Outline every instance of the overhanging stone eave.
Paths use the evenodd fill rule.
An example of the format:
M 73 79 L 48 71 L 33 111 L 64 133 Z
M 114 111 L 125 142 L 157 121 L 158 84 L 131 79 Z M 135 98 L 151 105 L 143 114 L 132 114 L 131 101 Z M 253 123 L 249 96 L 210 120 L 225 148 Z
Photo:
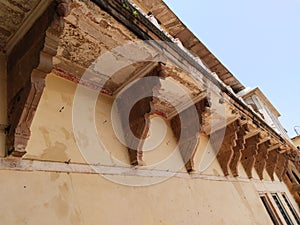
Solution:
M 166 42 L 166 45 L 162 46 L 157 43 L 157 47 L 165 50 L 165 51 L 172 60 L 175 60 L 175 64 L 179 62 L 178 56 L 180 59 L 180 63 L 186 66 L 192 66 L 195 68 L 209 80 L 219 87 L 225 93 L 231 98 L 231 101 L 236 108 L 252 119 L 255 124 L 259 124 L 263 129 L 270 133 L 271 136 L 276 139 L 281 143 L 285 143 L 287 141 L 273 129 L 262 119 L 257 115 L 244 103 L 238 98 L 235 94 L 228 90 L 226 86 L 215 78 L 200 65 L 194 61 L 191 57 L 176 45 L 168 45 Z M 151 40 L 170 41 L 170 38 L 168 37 L 156 27 L 146 18 L 143 15 L 135 16 L 124 8 L 119 0 L 113 1 L 105 1 L 93 0 L 99 7 L 108 12 L 115 18 L 122 23 L 131 31 L 143 40 Z M 292 146 L 288 143 L 289 147 L 294 147 Z M 146 33 L 145 28 L 147 31 Z

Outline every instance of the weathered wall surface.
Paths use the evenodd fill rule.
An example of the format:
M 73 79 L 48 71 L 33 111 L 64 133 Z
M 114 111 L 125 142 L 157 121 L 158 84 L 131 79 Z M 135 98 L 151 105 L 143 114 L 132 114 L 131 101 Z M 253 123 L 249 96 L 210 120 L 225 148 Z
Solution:
M 74 95 L 76 90 L 76 84 L 51 74 L 46 77 L 46 86 L 34 120 L 31 128 L 32 134 L 27 147 L 27 153 L 23 158 L 32 159 L 36 159 L 65 162 L 69 160 L 76 163 L 86 163 L 77 146 L 73 132 L 72 119 Z M 119 141 L 114 132 L 111 120 L 111 109 L 113 102 L 112 98 L 101 95 L 98 100 L 96 106 L 95 124 L 97 127 L 99 138 L 102 141 L 105 148 L 109 150 L 111 155 L 117 159 L 125 163 L 129 163 L 127 148 Z M 155 126 L 164 126 L 166 134 L 161 143 L 152 151 L 146 151 L 145 156 L 146 164 L 152 164 L 163 159 L 175 149 L 176 145 L 176 141 L 169 126 L 162 125 L 163 122 L 157 122 L 153 119 L 148 142 L 150 142 L 156 139 L 161 139 L 156 130 Z M 82 120 L 85 120 L 85 115 L 82 115 Z
M 112 224 L 231 224 L 241 224 L 245 225 L 262 224 L 272 224 L 257 196 L 254 184 L 247 182 L 225 182 L 194 179 L 173 178 L 159 184 L 147 187 L 128 187 L 112 183 L 98 175 L 74 174 L 47 172 L 30 172 L 0 171 L 0 180 L 2 187 L 0 191 L 0 212 L 1 224 L 28 224 L 32 225 L 63 224 L 81 225 Z M 7 190 L 11 191 L 7 195 Z
M 101 94 L 96 103 L 95 122 L 98 138 L 102 142 L 110 157 L 123 162 L 127 166 L 119 167 L 113 165 L 101 167 L 101 173 L 112 180 L 127 181 L 135 180 L 137 186 L 128 186 L 115 183 L 107 179 L 88 168 L 85 156 L 90 148 L 78 148 L 73 130 L 74 97 L 77 86 L 73 81 L 82 76 L 81 72 L 93 62 L 100 52 L 113 48 L 126 41 L 138 39 L 122 25 L 106 13 L 87 1 L 72 1 L 71 6 L 73 11 L 65 20 L 65 26 L 57 55 L 54 59 L 54 74 L 47 74 L 46 85 L 31 126 L 31 136 L 23 159 L 0 159 L 0 180 L 2 188 L 0 190 L 0 224 L 83 224 L 87 225 L 100 224 L 173 224 L 273 224 L 259 199 L 259 193 L 275 193 L 285 192 L 296 208 L 294 203 L 286 187 L 276 176 L 273 182 L 265 170 L 264 181 L 259 180 L 259 176 L 253 170 L 253 178 L 249 179 L 241 164 L 239 164 L 239 177 L 225 177 L 218 161 L 214 159 L 207 162 L 206 166 L 200 166 L 206 151 L 213 152 L 206 135 L 200 134 L 199 144 L 194 157 L 195 171 L 188 173 L 184 167 L 180 168 L 171 176 L 167 169 L 149 171 L 130 166 L 127 148 L 119 141 L 114 132 L 111 113 L 113 98 Z M 149 132 L 144 148 L 156 139 L 161 141 L 153 150 L 144 152 L 143 165 L 152 165 L 163 161 L 174 153 L 175 157 L 173 163 L 182 163 L 182 158 L 176 147 L 176 141 L 168 121 L 151 115 Z M 130 67 L 126 78 L 121 72 L 111 85 L 111 93 L 115 91 L 132 75 Z M 0 89 L 0 110 L 4 109 L 1 119 L 6 120 L 6 91 Z M 150 182 L 161 177 L 170 178 L 161 183 L 140 187 L 137 182 L 146 180 Z M 5 71 L 0 71 L 1 85 L 5 83 Z M 86 138 L 83 131 L 82 142 L 89 142 Z M 23 64 L 31 59 L 28 55 L 24 60 Z M 15 60 L 10 62 L 13 69 Z M 82 120 L 86 119 L 86 115 L 82 114 Z M 78 73 L 79 65 L 83 67 Z
M 84 162 L 77 149 L 73 133 L 72 132 L 72 103 L 76 85 L 71 82 L 49 74 L 46 79 L 46 86 L 41 100 L 31 127 L 32 135 L 27 147 L 28 153 L 24 156 L 27 158 L 56 161 L 66 161 L 70 159 L 73 162 Z
M 30 159 L 37 159 L 42 160 L 64 162 L 69 160 L 74 163 L 86 163 L 77 145 L 73 132 L 72 115 L 74 96 L 77 87 L 74 83 L 51 74 L 46 77 L 46 86 L 34 120 L 31 128 L 32 134 L 27 147 L 27 153 L 23 158 Z M 129 165 L 127 148 L 119 141 L 115 134 L 112 124 L 111 110 L 113 102 L 112 98 L 101 95 L 98 100 L 96 106 L 95 124 L 96 124 L 99 137 L 105 147 L 113 157 Z M 150 123 L 150 130 L 144 146 L 146 150 L 152 141 L 158 145 L 151 151 L 145 151 L 144 156 L 145 164 L 150 165 L 161 161 L 174 151 L 176 144 L 176 140 L 168 123 L 162 119 L 158 120 L 153 117 Z M 200 165 L 206 148 L 211 149 L 210 144 L 206 135 L 201 134 L 195 157 L 195 161 L 196 165 Z M 200 169 L 202 173 L 210 175 L 223 176 L 222 171 L 216 158 L 204 168 Z M 241 164 L 239 164 L 240 177 L 248 178 Z M 271 180 L 271 179 L 265 170 L 265 180 Z M 260 179 L 254 169 L 253 174 L 255 179 Z M 86 115 L 82 115 L 83 121 Z
M 1 171 L 0 181 L 3 186 L 0 192 L 0 202 L 6 203 L 0 205 L 0 217 L 4 224 L 128 224 L 244 224 L 272 224 L 259 198 L 259 192 L 285 192 L 294 203 L 285 185 L 276 179 L 273 183 L 266 173 L 266 180 L 260 181 L 254 170 L 254 178 L 250 181 L 240 164 L 240 178 L 224 178 L 219 163 L 215 160 L 201 173 L 195 171 L 196 178 L 188 175 L 184 169 L 179 174 L 186 174 L 186 177 L 173 177 L 161 183 L 145 187 L 138 187 L 126 186 L 114 183 L 96 174 L 88 174 L 78 171 L 76 173 L 52 172 Z M 44 92 L 32 126 L 32 135 L 24 158 L 60 162 L 70 161 L 72 163 L 86 163 L 77 146 L 72 129 L 72 107 L 76 85 L 71 82 L 50 74 L 46 80 L 46 87 Z M 129 163 L 127 150 L 117 139 L 113 131 L 110 114 L 112 98 L 102 96 L 98 99 L 95 119 L 100 137 L 112 156 L 125 163 Z M 165 138 L 155 149 L 144 154 L 145 165 L 153 164 L 162 160 L 171 153 L 176 145 L 175 139 L 167 123 L 164 130 Z M 207 137 L 201 135 L 198 151 L 195 161 L 199 164 L 203 156 L 204 149 L 207 145 Z M 148 138 L 158 138 L 155 128 L 163 128 L 162 121 L 155 121 L 154 117 Z M 125 179 L 135 179 L 126 176 L 120 175 Z M 10 194 L 5 194 L 9 188 Z

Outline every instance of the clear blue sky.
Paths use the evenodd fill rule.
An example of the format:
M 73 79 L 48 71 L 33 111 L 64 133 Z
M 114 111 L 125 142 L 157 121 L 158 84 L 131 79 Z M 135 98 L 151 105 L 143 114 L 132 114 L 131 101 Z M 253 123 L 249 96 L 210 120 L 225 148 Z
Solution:
M 296 125 L 300 126 L 300 24 L 300 0 L 225 0 L 187 0 L 183 1 L 168 0 L 164 0 L 166 4 L 170 7 L 181 20 L 245 86 L 254 87 L 258 86 L 273 104 L 281 114 L 280 120 L 290 137 L 294 137 L 296 135 L 293 128 Z

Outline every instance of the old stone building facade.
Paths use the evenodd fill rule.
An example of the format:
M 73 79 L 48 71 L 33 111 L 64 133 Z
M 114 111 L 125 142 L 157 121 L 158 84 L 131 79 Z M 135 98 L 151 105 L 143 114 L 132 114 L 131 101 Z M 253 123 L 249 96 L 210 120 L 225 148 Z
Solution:
M 300 224 L 299 209 L 299 152 L 286 134 L 278 120 L 279 113 L 258 88 L 248 89 L 210 52 L 161 0 L 62 0 L 56 1 L 25 0 L 1 1 L 0 44 L 0 152 L 0 176 L 2 187 L 0 194 L 0 224 L 250 224 Z

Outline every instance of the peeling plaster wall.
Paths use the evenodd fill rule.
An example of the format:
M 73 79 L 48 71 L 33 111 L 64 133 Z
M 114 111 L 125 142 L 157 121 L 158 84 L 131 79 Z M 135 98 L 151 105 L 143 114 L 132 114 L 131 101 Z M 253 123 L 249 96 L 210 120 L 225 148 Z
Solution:
M 176 158 L 180 158 L 180 153 L 174 149 L 176 149 L 176 140 L 173 135 L 169 122 L 162 119 L 157 119 L 161 117 L 152 117 L 150 120 L 150 127 L 148 135 L 146 139 L 143 147 L 143 151 L 145 151 L 144 155 L 144 159 L 146 166 L 147 164 L 151 165 L 160 162 L 165 159 L 172 154 L 178 154 Z M 155 146 L 154 143 L 158 146 L 152 150 L 151 149 Z M 178 162 L 181 163 L 183 162 Z
M 73 132 L 72 115 L 74 96 L 76 88 L 76 84 L 55 75 L 49 74 L 46 79 L 46 87 L 42 96 L 41 100 L 31 127 L 32 134 L 27 147 L 27 152 L 24 157 L 27 159 L 37 159 L 42 160 L 64 162 L 69 160 L 74 163 L 87 163 L 78 148 L 76 142 Z M 146 165 L 151 165 L 159 162 L 164 159 L 172 153 L 179 154 L 175 152 L 176 144 L 176 140 L 171 129 L 169 122 L 154 115 L 150 120 L 150 130 L 144 145 L 144 160 Z M 109 150 L 110 155 L 120 161 L 129 164 L 127 148 L 117 139 L 111 120 L 112 120 L 111 109 L 113 102 L 112 98 L 101 95 L 98 99 L 96 106 L 95 122 L 99 137 L 105 148 Z M 195 158 L 195 165 L 200 165 L 203 159 L 205 152 L 213 152 L 212 148 L 206 135 L 200 134 L 199 144 L 197 147 Z M 224 176 L 217 159 L 211 159 L 204 168 L 199 169 L 203 174 L 219 176 Z M 239 165 L 240 177 L 248 178 L 241 164 Z M 149 150 L 150 144 L 154 142 L 157 146 L 153 150 Z M 254 169 L 253 171 L 254 178 L 259 179 Z M 266 180 L 271 180 L 266 172 Z
M 259 198 L 259 192 L 285 192 L 296 209 L 295 203 L 286 187 L 276 176 L 274 183 L 265 171 L 264 181 L 260 181 L 258 175 L 253 170 L 253 179 L 249 180 L 241 164 L 239 164 L 239 178 L 225 177 L 216 158 L 211 158 L 204 168 L 199 168 L 206 152 L 214 152 L 207 136 L 200 133 L 199 143 L 194 159 L 197 170 L 189 174 L 184 167 L 168 180 L 154 185 L 143 187 L 126 186 L 114 183 L 99 175 L 86 170 L 86 162 L 76 143 L 72 121 L 74 96 L 77 84 L 49 73 L 46 79 L 46 85 L 31 127 L 31 136 L 23 159 L 14 161 L 9 158 L 2 161 L 0 172 L 0 224 L 16 225 L 21 224 L 73 224 L 89 225 L 98 224 L 162 224 L 166 225 L 197 224 L 273 224 Z M 55 68 L 65 70 L 76 74 L 77 68 L 70 61 L 87 68 L 93 62 L 100 52 L 110 49 L 130 40 L 138 39 L 122 25 L 110 16 L 88 1 L 71 1 L 72 12 L 65 20 L 65 27 L 62 40 L 58 49 L 58 55 L 53 59 Z M 126 164 L 128 168 L 112 166 L 109 171 L 117 171 L 117 174 L 109 174 L 110 178 L 151 180 L 169 172 L 165 170 L 148 172 L 147 176 L 142 177 L 138 170 L 131 169 L 137 173 L 128 175 L 129 159 L 127 149 L 117 138 L 114 132 L 111 112 L 113 101 L 111 97 L 100 95 L 96 104 L 95 123 L 99 138 L 110 156 Z M 176 147 L 176 141 L 168 121 L 154 116 L 150 118 L 150 131 L 144 145 L 144 165 L 151 165 L 163 161 L 170 155 L 175 154 L 176 163 L 182 163 L 182 158 Z M 6 79 L 5 63 L 0 57 L 0 122 L 6 123 Z M 124 77 L 115 81 L 111 86 L 113 91 L 124 81 L 130 77 Z M 152 151 L 145 151 L 152 139 L 157 139 L 157 145 Z M 190 80 L 188 83 L 195 96 L 200 93 Z M 0 135 L 0 151 L 4 145 Z M 15 61 L 13 59 L 10 67 L 14 68 Z M 177 81 L 182 81 L 182 77 L 173 79 Z M 24 62 L 31 58 L 27 55 Z M 90 149 L 80 149 L 84 152 Z M 90 51 L 90 46 L 95 51 Z M 19 88 L 15 84 L 13 88 Z
M 28 224 L 32 225 L 47 224 L 81 225 L 112 224 L 224 224 L 230 225 L 235 224 L 251 225 L 256 224 L 272 224 L 257 196 L 254 184 L 250 183 L 208 181 L 203 180 L 172 178 L 162 183 L 146 187 L 131 187 L 115 184 L 98 175 L 53 173 L 45 172 L 30 172 L 0 171 L 0 180 L 2 187 L 0 191 L 0 202 L 5 203 L 0 205 L 0 212 L 1 224 Z M 9 188 L 10 194 L 5 193 Z
M 2 185 L 0 192 L 0 202 L 6 202 L 0 205 L 0 216 L 2 224 L 84 224 L 88 225 L 99 224 L 202 224 L 272 224 L 259 198 L 259 192 L 285 192 L 297 210 L 297 208 L 285 185 L 275 176 L 275 182 L 272 182 L 266 172 L 264 181 L 259 181 L 258 175 L 253 171 L 253 182 L 248 179 L 243 167 L 239 164 L 240 178 L 235 180 L 222 180 L 223 174 L 217 160 L 215 158 L 201 174 L 208 177 L 193 179 L 191 175 L 185 178 L 174 177 L 158 184 L 145 187 L 135 187 L 116 184 L 96 174 L 53 172 L 0 171 L 0 181 Z M 31 128 L 32 134 L 27 149 L 26 158 L 64 162 L 68 160 L 72 162 L 86 163 L 76 145 L 72 127 L 72 108 L 76 84 L 51 74 L 46 78 L 46 87 Z M 95 120 L 100 138 L 106 146 L 112 156 L 125 163 L 129 163 L 127 149 L 116 138 L 111 122 L 111 110 L 113 99 L 109 97 L 100 96 L 97 103 Z M 144 153 L 145 164 L 149 165 L 160 161 L 173 152 L 176 145 L 174 136 L 167 121 L 159 120 L 155 116 L 150 118 L 150 131 L 145 143 L 156 138 L 158 145 L 155 149 Z M 211 151 L 207 136 L 201 134 L 195 162 L 198 166 L 203 158 L 206 147 Z M 137 177 L 128 177 L 121 175 L 124 179 L 133 179 Z M 161 133 L 165 135 L 164 139 L 160 140 Z M 184 168 L 180 173 L 186 173 Z M 5 194 L 9 188 L 10 194 Z
M 69 160 L 76 163 L 87 163 L 78 148 L 73 132 L 72 115 L 74 96 L 76 89 L 76 84 L 61 78 L 55 75 L 49 74 L 46 79 L 46 85 L 31 127 L 31 137 L 28 144 L 24 158 L 29 159 L 38 159 L 43 160 L 64 162 Z M 96 104 L 96 108 L 95 123 L 99 137 L 105 148 L 109 150 L 109 154 L 113 157 L 129 165 L 127 148 L 119 141 L 115 134 L 112 122 L 111 108 L 113 103 L 113 99 L 109 97 L 101 95 Z M 176 142 L 171 129 L 167 121 L 160 120 L 160 122 L 153 118 L 150 123 L 150 132 L 147 139 L 147 143 L 156 139 L 157 145 L 153 150 L 145 152 L 145 164 L 151 164 L 160 161 L 173 152 L 176 146 Z M 165 139 L 158 138 L 156 129 L 160 129 L 163 126 L 165 130 Z M 178 152 L 174 154 L 180 154 Z
M 46 85 L 31 127 L 32 134 L 27 146 L 27 154 L 23 157 L 25 158 L 37 159 L 55 161 L 68 161 L 70 158 L 72 162 L 84 162 L 76 145 L 72 129 L 72 106 L 76 85 L 71 82 L 50 74 L 46 79 Z

